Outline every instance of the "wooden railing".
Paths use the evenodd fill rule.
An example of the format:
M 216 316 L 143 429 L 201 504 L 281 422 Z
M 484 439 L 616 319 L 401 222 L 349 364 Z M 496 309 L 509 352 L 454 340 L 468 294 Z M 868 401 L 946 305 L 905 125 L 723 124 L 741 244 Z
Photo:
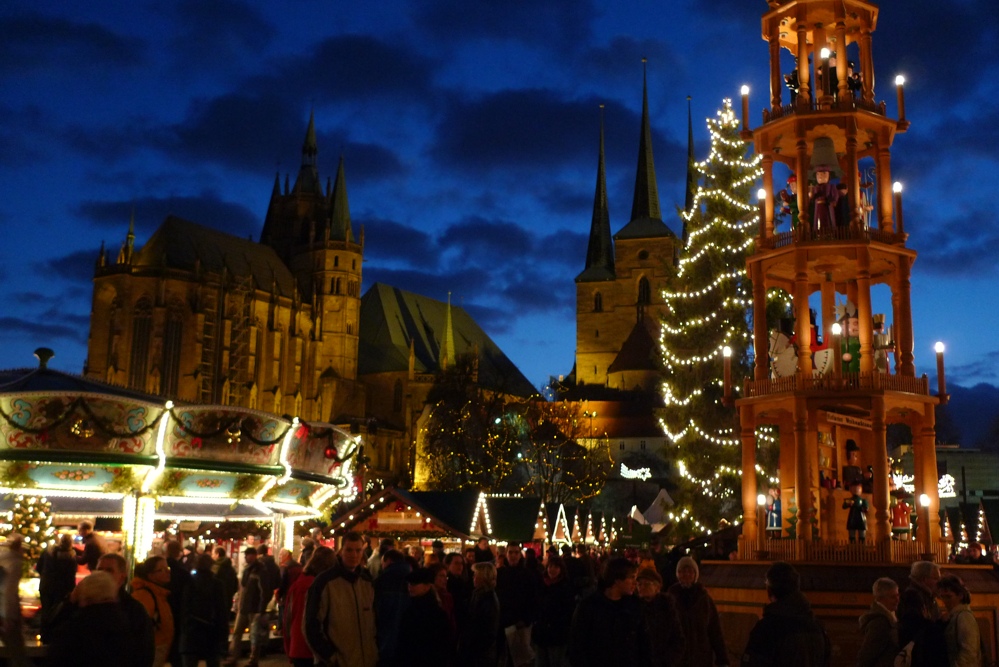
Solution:
M 921 395 L 929 395 L 929 380 L 925 377 L 916 377 L 876 372 L 862 373 L 844 373 L 840 375 L 828 374 L 808 377 L 800 373 L 790 376 L 758 381 L 754 380 L 746 380 L 743 396 L 756 397 L 799 391 L 832 391 L 881 390 L 903 392 Z
M 796 114 L 820 112 L 862 110 L 884 116 L 886 115 L 886 101 L 866 103 L 863 99 L 848 98 L 843 105 L 836 101 L 831 104 L 818 103 L 814 95 L 806 106 L 796 102 L 770 108 L 763 108 L 762 113 L 763 124 Z
M 933 544 L 931 552 L 927 553 L 922 542 L 906 540 L 892 540 L 880 542 L 854 543 L 835 540 L 822 540 L 804 541 L 788 538 L 767 539 L 763 541 L 740 538 L 738 554 L 740 560 L 753 561 L 774 561 L 832 563 L 887 563 L 908 564 L 920 560 L 932 560 L 938 563 L 947 563 L 950 545 L 944 541 Z
M 797 229 L 778 233 L 765 237 L 757 239 L 757 250 L 772 250 L 799 244 L 826 243 L 832 241 L 846 241 L 877 242 L 891 245 L 896 244 L 904 244 L 907 235 L 873 228 L 846 226 L 831 229 L 819 232 L 814 232 L 809 228 L 801 227 Z

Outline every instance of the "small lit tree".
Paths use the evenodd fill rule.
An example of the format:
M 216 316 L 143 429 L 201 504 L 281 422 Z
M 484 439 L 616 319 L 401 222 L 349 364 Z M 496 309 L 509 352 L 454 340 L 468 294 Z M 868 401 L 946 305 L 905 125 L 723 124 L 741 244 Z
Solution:
M 25 559 L 25 566 L 33 565 L 40 557 L 43 551 L 51 544 L 55 533 L 51 517 L 51 504 L 45 498 L 33 495 L 19 495 L 15 496 L 11 519 L 12 533 L 20 534 L 23 539 L 23 551 Z

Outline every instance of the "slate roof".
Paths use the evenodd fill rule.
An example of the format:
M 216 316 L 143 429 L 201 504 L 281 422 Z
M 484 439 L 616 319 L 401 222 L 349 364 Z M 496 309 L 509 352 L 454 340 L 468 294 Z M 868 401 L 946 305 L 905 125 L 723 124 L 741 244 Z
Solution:
M 608 373 L 639 370 L 654 370 L 658 368 L 657 357 L 657 344 L 644 321 L 638 321 L 634 327 L 612 363 L 608 368 Z
M 358 376 L 408 370 L 410 341 L 414 343 L 416 373 L 433 373 L 438 371 L 442 348 L 446 335 L 447 303 L 380 283 L 375 283 L 362 297 L 360 317 L 361 338 L 359 344 Z M 525 398 L 537 393 L 536 389 L 462 307 L 451 305 L 455 352 L 459 355 L 472 352 L 477 345 L 479 353 L 479 383 L 485 388 Z
M 614 240 L 636 239 L 666 237 L 676 238 L 675 234 L 660 218 L 647 218 L 643 217 L 631 221 L 616 234 L 614 236 Z
M 203 271 L 217 273 L 224 269 L 234 277 L 252 277 L 255 288 L 271 293 L 275 285 L 279 296 L 291 297 L 296 289 L 293 275 L 271 247 L 223 232 L 174 216 L 170 214 L 142 248 L 136 253 L 131 264 L 137 267 L 166 268 L 193 271 L 198 260 Z
M 78 394 L 102 394 L 107 396 L 140 401 L 162 406 L 165 399 L 154 395 L 49 368 L 24 368 L 0 370 L 0 394 L 53 393 Z

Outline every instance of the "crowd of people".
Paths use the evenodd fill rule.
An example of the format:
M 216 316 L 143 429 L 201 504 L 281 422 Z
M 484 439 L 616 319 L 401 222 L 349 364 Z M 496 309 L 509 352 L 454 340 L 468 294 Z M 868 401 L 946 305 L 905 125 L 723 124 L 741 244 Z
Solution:
M 112 665 L 131 667 L 257 666 L 276 626 L 291 666 L 330 665 L 384 667 L 419 664 L 437 667 L 590 667 L 613 665 L 708 667 L 730 664 L 715 602 L 699 582 L 699 565 L 690 557 L 666 557 L 665 552 L 627 552 L 621 556 L 565 546 L 540 554 L 514 543 L 497 548 L 483 537 L 475 546 L 448 553 L 438 541 L 429 552 L 383 539 L 373 553 L 360 533 L 344 534 L 338 552 L 306 536 L 298 561 L 288 549 L 273 557 L 266 545 L 245 548 L 239 575 L 225 549 L 186 553 L 178 541 L 166 540 L 161 552 L 136 565 L 131 582 L 124 557 L 106 550 L 87 524 L 81 524 L 82 549 L 64 535 L 39 560 L 42 641 L 47 645 L 48 665 Z M 913 564 L 905 591 L 889 577 L 874 582 L 872 608 L 861 616 L 857 667 L 924 666 L 979 667 L 987 654 L 970 603 L 969 590 L 957 576 L 941 576 L 939 565 L 923 561 Z M 788 563 L 774 563 L 766 573 L 767 604 L 742 653 L 741 665 L 828 666 L 831 642 L 800 589 L 800 574 Z M 10 666 L 29 664 L 17 645 L 21 612 L 6 609 L 18 598 L 8 576 L 2 589 L 3 637 Z M 11 573 L 21 567 L 20 545 L 15 537 L 0 553 L 0 570 Z M 244 635 L 249 632 L 249 661 L 241 663 Z M 77 565 L 87 565 L 91 573 L 76 584 Z

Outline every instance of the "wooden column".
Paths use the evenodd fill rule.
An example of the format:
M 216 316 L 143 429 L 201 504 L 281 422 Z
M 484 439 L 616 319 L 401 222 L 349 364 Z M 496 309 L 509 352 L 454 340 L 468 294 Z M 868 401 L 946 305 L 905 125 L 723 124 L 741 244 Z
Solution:
M 826 274 L 821 286 L 821 313 L 823 338 L 823 342 L 827 345 L 831 344 L 832 338 L 831 326 L 835 321 L 835 286 L 831 279 L 830 275 Z
M 797 157 L 796 161 L 797 193 L 799 216 L 798 234 L 804 238 L 810 238 L 812 215 L 809 209 L 809 201 L 807 196 L 808 186 L 808 171 L 809 167 L 808 152 L 808 145 L 804 137 L 799 137 L 796 146 Z
M 797 249 L 795 256 L 795 277 L 794 294 L 795 326 L 798 344 L 798 371 L 805 377 L 811 377 L 813 368 L 810 351 L 812 341 L 810 324 L 808 296 L 809 296 L 806 265 L 807 255 L 802 249 Z
M 783 80 L 780 69 L 780 56 L 779 27 L 775 24 L 771 33 L 768 37 L 768 41 L 770 61 L 770 77 L 771 108 L 774 112 L 782 106 L 782 98 Z
M 872 373 L 874 369 L 873 346 L 873 328 L 870 278 L 870 261 L 869 248 L 865 246 L 858 249 L 857 294 L 857 301 L 860 350 L 860 373 Z
M 864 28 L 861 33 L 859 44 L 860 63 L 862 80 L 862 91 L 863 101 L 869 105 L 874 104 L 874 70 L 872 52 L 872 45 L 871 30 L 868 28 Z
M 763 188 L 767 194 L 764 204 L 765 214 L 765 222 L 766 236 L 771 238 L 774 234 L 774 202 L 773 171 L 773 157 L 771 153 L 767 153 L 763 155 L 761 162 L 763 170 Z
M 811 476 L 809 468 L 808 435 L 808 414 L 806 401 L 802 398 L 796 398 L 794 410 L 795 458 L 795 497 L 798 509 L 796 531 L 796 537 L 800 544 L 811 540 L 812 527 L 811 522 L 814 512 L 811 495 Z
M 876 158 L 876 169 L 879 229 L 890 233 L 894 232 L 893 211 L 893 197 L 891 175 L 890 150 L 886 146 L 878 148 Z
M 845 109 L 849 103 L 849 89 L 847 77 L 847 65 L 848 61 L 846 47 L 846 28 L 843 3 L 835 3 L 836 23 L 835 27 L 837 58 L 837 70 L 836 68 L 838 106 Z
M 886 415 L 884 396 L 872 396 L 872 449 L 874 453 L 873 470 L 873 492 L 872 503 L 874 511 L 873 522 L 873 537 L 876 542 L 888 541 L 891 537 L 891 530 L 889 514 L 889 489 L 885 417 Z
M 800 7 L 797 25 L 798 43 L 797 65 L 798 65 L 799 80 L 798 107 L 808 108 L 811 104 L 810 79 L 810 75 L 808 58 L 809 52 L 807 41 L 806 18 L 807 8 Z M 806 179 L 801 179 L 802 186 L 806 183 Z
M 751 407 L 744 406 L 739 409 L 740 416 L 742 451 L 742 472 L 743 530 L 743 537 L 750 540 L 757 539 L 759 528 L 757 518 L 758 509 L 757 505 L 756 458 L 755 425 Z
M 899 298 L 895 324 L 899 354 L 900 374 L 911 377 L 915 377 L 914 358 L 913 351 L 914 347 L 911 302 L 911 273 L 912 259 L 907 256 L 900 256 L 898 270 L 898 294 Z

